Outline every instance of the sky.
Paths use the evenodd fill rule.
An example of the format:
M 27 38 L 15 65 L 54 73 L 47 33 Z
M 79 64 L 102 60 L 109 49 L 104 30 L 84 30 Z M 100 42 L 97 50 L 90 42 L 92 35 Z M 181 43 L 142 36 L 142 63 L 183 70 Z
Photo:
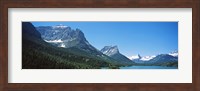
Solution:
M 173 51 L 178 50 L 178 22 L 32 22 L 32 23 L 35 27 L 40 26 L 53 26 L 61 24 L 68 26 L 69 26 L 73 29 L 79 28 L 84 34 L 89 43 L 95 47 L 100 50 L 101 49 L 105 46 L 112 46 L 117 45 L 120 52 L 121 53 L 128 57 L 139 54 L 142 56 L 148 56 L 172 52 Z

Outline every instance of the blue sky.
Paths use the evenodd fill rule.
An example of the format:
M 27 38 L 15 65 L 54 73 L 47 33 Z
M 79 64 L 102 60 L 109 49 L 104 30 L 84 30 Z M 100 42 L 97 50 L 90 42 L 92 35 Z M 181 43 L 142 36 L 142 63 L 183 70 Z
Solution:
M 76 28 L 80 29 L 84 33 L 86 38 L 89 42 L 89 43 L 95 47 L 100 50 L 101 49 L 105 46 L 116 45 L 118 46 L 120 52 L 128 57 L 134 55 L 140 54 L 141 56 L 145 56 L 156 55 L 162 53 L 168 53 L 175 50 L 178 50 L 178 22 L 33 22 L 31 23 L 35 26 L 53 26 L 61 24 L 68 26 L 69 26 L 73 29 L 77 29 Z

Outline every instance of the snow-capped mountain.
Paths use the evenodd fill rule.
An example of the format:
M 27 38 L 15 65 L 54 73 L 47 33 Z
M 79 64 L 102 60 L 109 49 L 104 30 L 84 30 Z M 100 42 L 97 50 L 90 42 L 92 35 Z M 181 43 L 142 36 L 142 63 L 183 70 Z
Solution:
M 60 47 L 66 48 L 75 47 L 85 51 L 89 51 L 87 52 L 92 53 L 98 55 L 103 55 L 103 53 L 102 53 L 90 44 L 86 39 L 83 32 L 79 29 L 71 29 L 71 27 L 60 24 L 61 25 L 51 26 L 42 26 L 36 27 L 36 30 L 40 32 L 41 34 L 42 39 L 47 42 L 50 43 L 55 46 Z
M 172 51 L 174 52 L 170 52 L 169 55 L 176 57 L 178 57 L 178 51 Z
M 53 29 L 60 29 L 58 28 L 64 29 L 68 27 L 69 26 L 62 25 L 64 24 L 58 24 L 60 25 L 52 26 Z
M 176 57 L 166 54 L 160 54 L 158 55 L 154 58 L 149 61 L 151 63 L 161 63 L 174 62 L 178 61 L 178 57 Z
M 147 56 L 141 57 L 139 54 L 134 56 L 129 57 L 130 60 L 135 60 L 148 61 L 154 58 L 155 57 L 157 57 L 155 55 L 151 56 Z
M 151 56 L 145 56 L 140 58 L 140 60 L 144 61 L 148 61 L 156 57 L 155 55 Z
M 171 52 L 167 54 L 162 54 L 150 56 L 146 56 L 142 57 L 140 56 L 139 58 L 139 55 L 129 57 L 129 60 L 130 58 L 133 62 L 140 63 L 156 63 L 167 62 L 171 62 L 178 61 L 178 51 L 175 51 Z
M 138 53 L 138 55 L 136 55 L 128 57 L 130 60 L 141 59 L 141 57 Z
M 106 51 L 102 52 L 98 50 L 89 43 L 86 39 L 83 32 L 79 29 L 71 29 L 71 27 L 63 25 L 59 24 L 61 25 L 51 26 L 42 26 L 36 27 L 36 30 L 40 32 L 41 34 L 42 39 L 47 42 L 55 46 L 60 47 L 66 48 L 72 51 L 73 52 L 80 51 L 80 50 L 85 52 L 89 54 L 86 55 L 92 55 L 92 57 L 97 57 L 97 58 L 106 60 L 112 63 L 127 65 L 134 63 L 127 58 L 121 54 L 120 54 L 118 49 L 117 46 L 108 47 L 110 46 L 108 46 L 103 49 L 104 50 Z M 108 57 L 111 56 L 113 57 Z M 114 59 L 115 58 L 117 59 Z
M 131 64 L 135 63 L 128 58 L 119 52 L 119 50 L 117 46 L 105 46 L 105 47 L 101 49 L 101 52 L 106 55 L 118 61 L 119 62 L 127 64 Z
M 106 55 L 111 56 L 117 53 L 119 53 L 118 47 L 116 46 L 105 46 L 102 50 L 101 48 L 101 52 Z
M 40 32 L 38 32 L 34 26 L 29 22 L 22 22 L 22 36 L 23 46 L 22 44 L 23 50 L 22 49 L 23 57 L 22 55 L 23 60 L 22 67 L 24 69 L 95 69 L 103 67 L 107 67 L 111 66 L 116 68 L 115 65 L 124 65 L 117 62 L 113 59 L 96 50 L 90 50 L 94 48 L 90 48 L 89 43 L 81 41 L 74 47 L 64 49 L 64 48 L 59 48 L 51 45 L 51 44 L 64 43 L 67 37 L 61 37 L 66 35 L 63 34 L 65 33 L 59 33 L 64 35 L 60 36 L 59 37 L 57 33 L 56 36 L 52 36 L 51 33 L 57 32 L 61 32 L 57 28 L 54 32 L 53 28 L 51 31 L 51 27 L 43 27 L 44 31 L 41 30 L 42 33 L 43 31 L 43 38 L 47 39 L 46 40 L 42 39 Z M 52 32 L 48 34 L 51 34 L 48 36 L 49 35 L 44 36 L 44 34 L 49 33 L 47 32 Z M 74 36 L 73 34 L 77 35 L 76 34 L 75 32 L 68 36 Z M 79 44 L 81 45 L 85 45 L 87 44 L 89 46 L 79 46 Z M 59 28 L 62 32 L 63 27 Z M 61 45 L 61 47 L 63 47 L 66 45 Z M 34 55 L 32 54 L 38 54 L 36 55 L 32 56 Z M 47 28 L 47 30 L 44 29 Z M 72 37 L 75 38 L 77 37 Z
M 57 45 L 59 47 L 63 47 L 67 48 L 79 45 L 80 43 L 81 45 L 79 46 L 90 46 L 90 45 L 86 39 L 85 39 L 84 35 L 81 31 L 81 30 L 78 29 L 74 30 L 67 26 L 63 25 L 59 24 L 61 25 L 51 26 L 40 26 L 35 28 L 41 33 L 43 40 L 44 40 L 49 43 L 53 43 Z

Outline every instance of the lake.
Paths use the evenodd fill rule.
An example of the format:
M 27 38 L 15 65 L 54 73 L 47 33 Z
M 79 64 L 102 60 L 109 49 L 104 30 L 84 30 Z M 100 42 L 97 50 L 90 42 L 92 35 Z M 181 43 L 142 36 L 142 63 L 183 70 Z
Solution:
M 127 66 L 125 67 L 120 67 L 120 69 L 178 69 L 178 67 L 173 67 L 159 66 Z

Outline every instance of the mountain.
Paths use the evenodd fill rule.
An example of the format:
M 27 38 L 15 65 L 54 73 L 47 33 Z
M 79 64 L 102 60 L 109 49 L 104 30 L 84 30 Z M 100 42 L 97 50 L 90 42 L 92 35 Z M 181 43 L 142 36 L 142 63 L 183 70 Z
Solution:
M 54 26 L 40 26 L 35 28 L 41 33 L 42 39 L 49 43 L 50 43 L 55 46 L 59 47 L 68 48 L 75 47 L 88 52 L 89 53 L 97 55 L 103 56 L 103 54 L 89 43 L 86 39 L 83 32 L 79 29 L 74 30 L 72 29 L 71 28 L 71 27 L 63 25 L 58 25 Z
M 156 57 L 157 56 L 152 55 L 154 56 L 145 56 L 140 58 L 140 60 L 144 61 L 148 61 Z
M 103 57 L 99 57 L 96 55 L 92 55 L 85 51 L 75 47 L 65 48 L 60 47 L 56 47 L 46 42 L 42 39 L 41 35 L 30 22 L 22 22 L 22 69 L 98 69 L 102 67 L 110 67 L 117 66 L 113 63 L 113 58 L 111 61 L 111 58 L 106 56 L 107 55 L 103 55 Z M 66 27 L 61 27 L 64 28 Z
M 87 46 L 91 46 L 85 38 L 83 32 L 82 32 L 78 29 L 74 30 L 67 26 L 61 25 L 58 25 L 54 26 L 40 26 L 35 28 L 41 33 L 43 40 L 45 40 L 47 42 L 54 44 L 59 47 L 62 47 L 67 48 L 76 46 L 82 48 L 83 46 L 83 48 Z
M 145 58 L 147 57 L 141 57 L 140 54 L 137 55 L 129 57 L 129 59 L 136 63 L 140 63 L 140 64 L 145 62 L 147 60 L 140 60 Z
M 22 36 L 23 38 L 28 37 L 26 38 L 31 37 L 37 38 L 41 40 L 41 34 L 37 31 L 36 31 L 34 26 L 30 23 L 26 22 L 22 22 Z
M 178 51 L 172 51 L 174 52 L 170 52 L 169 55 L 176 57 L 178 57 Z
M 131 60 L 141 59 L 142 58 L 139 54 L 134 56 L 129 57 L 130 61 Z
M 168 54 L 162 54 L 158 55 L 154 58 L 148 61 L 150 63 L 156 64 L 157 65 L 161 65 L 167 63 L 171 63 L 178 62 L 178 57 L 175 57 Z
M 116 60 L 121 63 L 126 64 L 134 64 L 134 62 L 133 62 L 125 56 L 120 53 L 117 46 L 105 46 L 105 47 L 101 49 L 101 52 L 106 55 Z
M 141 65 L 152 65 L 167 66 L 178 66 L 178 51 L 176 51 L 166 54 L 161 54 L 154 56 L 150 56 L 140 57 L 140 58 L 137 56 L 132 56 L 132 61 Z
M 157 56 L 143 56 L 143 57 L 138 54 L 139 55 L 129 57 L 129 59 L 136 63 L 144 63 L 151 60 L 152 59 L 156 57 Z
M 101 48 L 101 52 L 106 55 L 111 56 L 112 56 L 119 53 L 118 47 L 116 46 L 105 46 L 102 50 Z
M 42 26 L 36 27 L 37 31 L 39 31 L 41 33 L 42 39 L 48 43 L 49 43 L 57 47 L 60 47 L 64 48 L 72 53 L 78 54 L 80 55 L 84 55 L 89 57 L 91 56 L 95 58 L 100 59 L 113 64 L 116 65 L 127 65 L 127 63 L 123 63 L 116 60 L 104 54 L 100 51 L 91 45 L 86 39 L 83 32 L 79 29 L 74 29 L 76 30 L 71 29 L 71 27 L 63 25 L 57 25 L 55 26 Z M 82 53 L 83 52 L 85 53 Z M 80 54 L 81 53 L 83 54 Z

